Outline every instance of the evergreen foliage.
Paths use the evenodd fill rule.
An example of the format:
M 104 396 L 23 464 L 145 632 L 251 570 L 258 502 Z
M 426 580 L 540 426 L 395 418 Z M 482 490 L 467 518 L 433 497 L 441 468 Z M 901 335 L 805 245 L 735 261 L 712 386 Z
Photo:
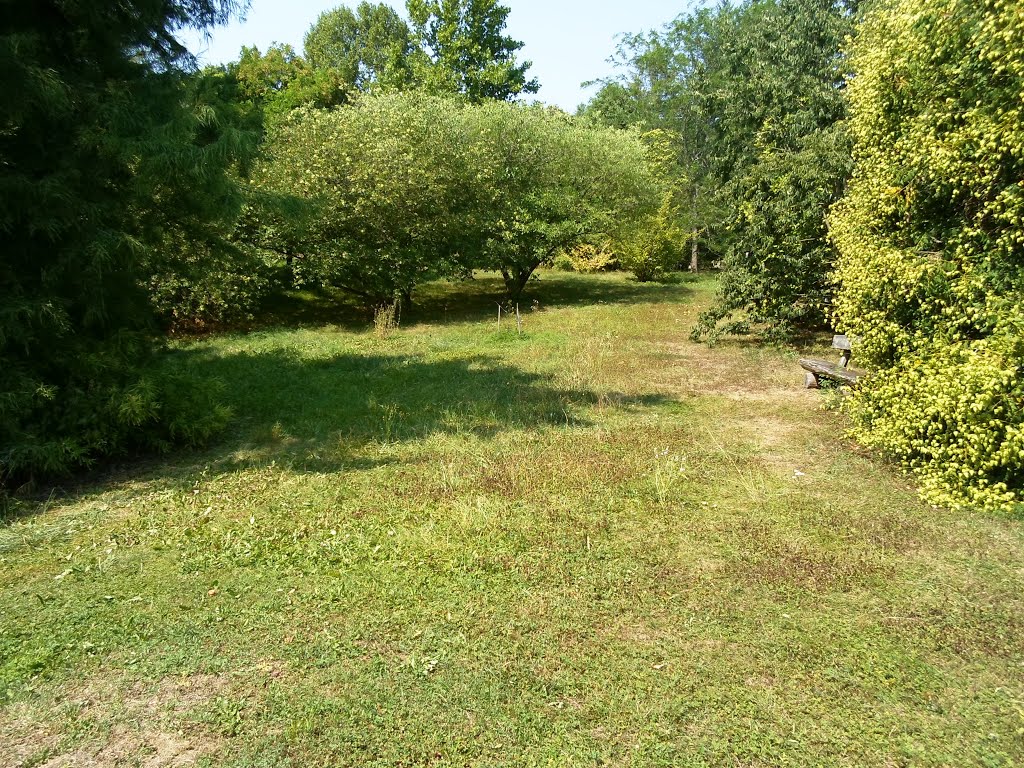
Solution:
M 246 136 L 221 122 L 217 110 L 183 89 L 182 70 L 190 60 L 173 33 L 184 26 L 205 27 L 225 19 L 238 8 L 231 0 L 166 1 L 162 2 L 82 3 L 67 2 L 7 4 L 0 26 L 0 114 L 0 224 L 5 240 L 0 263 L 0 484 L 42 472 L 63 472 L 137 444 L 156 445 L 175 438 L 200 439 L 221 420 L 197 389 L 192 397 L 176 391 L 152 365 L 154 320 L 145 285 L 147 263 L 168 239 L 212 244 L 224 235 L 223 218 L 239 201 L 223 170 L 246 145 Z M 175 412 L 201 403 L 207 415 Z
M 836 271 L 836 325 L 857 337 L 859 352 L 880 369 L 851 403 L 860 439 L 896 457 L 919 476 L 925 496 L 934 503 L 994 506 L 1021 503 L 1024 495 L 1024 173 L 1024 20 L 1018 3 L 992 0 L 971 4 L 950 0 L 894 0 L 867 13 L 853 49 L 852 62 L 856 74 L 849 87 L 856 166 L 848 191 L 831 216 L 831 232 L 840 253 Z

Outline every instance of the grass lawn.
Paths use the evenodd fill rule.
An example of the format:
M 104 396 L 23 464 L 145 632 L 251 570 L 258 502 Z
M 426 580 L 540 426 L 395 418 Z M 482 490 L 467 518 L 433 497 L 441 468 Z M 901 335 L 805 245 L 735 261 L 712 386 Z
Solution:
M 420 305 L 388 339 L 329 304 L 305 303 L 300 326 L 181 343 L 176 356 L 223 381 L 236 417 L 230 432 L 205 452 L 134 464 L 39 502 L 21 501 L 0 526 L 0 765 L 5 766 L 768 766 L 1007 766 L 1024 764 L 1024 538 L 1020 520 L 931 508 L 919 502 L 906 478 L 844 440 L 842 416 L 823 408 L 824 394 L 803 389 L 796 354 L 735 342 L 712 349 L 688 342 L 688 331 L 715 289 L 710 279 L 665 286 L 635 284 L 618 275 L 586 277 L 545 272 L 531 290 L 521 338 L 510 321 L 496 329 L 496 279 L 424 287 Z

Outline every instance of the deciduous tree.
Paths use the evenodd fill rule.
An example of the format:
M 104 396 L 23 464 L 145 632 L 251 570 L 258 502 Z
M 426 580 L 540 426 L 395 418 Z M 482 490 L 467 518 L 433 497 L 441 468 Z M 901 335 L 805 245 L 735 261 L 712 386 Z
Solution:
M 312 68 L 319 70 L 333 70 L 355 90 L 366 91 L 376 88 L 404 88 L 411 84 L 413 61 L 416 45 L 409 27 L 401 17 L 388 5 L 363 1 L 354 10 L 343 6 L 321 14 L 305 36 L 304 51 L 306 60 Z
M 464 94 L 469 100 L 477 102 L 487 99 L 510 100 L 523 94 L 537 93 L 540 85 L 536 79 L 526 79 L 530 62 L 517 63 L 515 54 L 524 44 L 504 34 L 509 9 L 495 0 L 407 0 L 407 9 L 423 54 L 419 61 L 418 79 L 432 92 Z

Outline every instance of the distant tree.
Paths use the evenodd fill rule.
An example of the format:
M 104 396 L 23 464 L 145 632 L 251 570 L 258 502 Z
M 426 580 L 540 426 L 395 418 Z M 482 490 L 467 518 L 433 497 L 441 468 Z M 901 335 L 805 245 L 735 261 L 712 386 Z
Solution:
M 743 332 L 758 324 L 767 337 L 786 339 L 795 329 L 824 325 L 831 299 L 830 272 L 836 256 L 823 221 L 826 211 L 839 197 L 852 166 L 850 143 L 843 119 L 846 64 L 840 49 L 854 28 L 854 4 L 843 0 L 755 0 L 735 11 L 725 7 L 704 43 L 705 56 L 694 77 L 694 89 L 701 113 L 714 118 L 709 122 L 713 173 L 720 180 L 726 232 L 722 280 L 716 305 L 701 317 L 693 336 L 713 339 L 722 333 Z
M 511 100 L 523 94 L 536 93 L 539 89 L 538 80 L 525 78 L 531 62 L 516 63 L 515 54 L 524 45 L 502 33 L 510 10 L 495 0 L 407 0 L 407 9 L 422 52 L 418 60 L 418 78 L 431 92 L 464 94 L 470 101 L 479 102 L 486 99 Z
M 304 42 L 304 54 L 309 65 L 316 70 L 335 70 L 353 89 L 367 91 L 374 87 L 403 88 L 412 82 L 412 59 L 416 47 L 410 28 L 390 6 L 362 1 L 355 10 L 342 6 L 322 14 L 307 33 Z
M 644 145 L 637 134 L 619 129 L 595 127 L 556 110 L 490 102 L 468 112 L 469 134 L 473 140 L 473 161 L 481 200 L 486 246 L 480 267 L 499 270 L 504 278 L 508 299 L 517 301 L 534 271 L 560 253 L 602 235 L 618 243 L 635 233 L 634 223 L 656 211 L 662 191 Z
M 622 71 L 605 82 L 583 112 L 591 118 L 612 125 L 636 125 L 659 132 L 658 142 L 675 156 L 673 207 L 679 212 L 679 226 L 690 232 L 691 266 L 695 267 L 700 243 L 718 255 L 724 269 L 717 304 L 701 317 L 694 334 L 704 339 L 757 326 L 781 339 L 797 327 L 823 324 L 830 296 L 828 274 L 835 257 L 824 227 L 824 212 L 837 199 L 850 168 L 850 151 L 843 125 L 844 62 L 840 47 L 853 29 L 853 3 L 842 0 L 750 0 L 737 4 L 726 3 L 684 14 L 661 30 L 622 37 L 614 60 Z
M 198 440 L 216 426 L 218 411 L 200 396 L 200 390 L 168 387 L 145 370 L 153 358 L 155 324 L 146 285 L 149 255 L 172 232 L 192 242 L 209 243 L 221 238 L 240 199 L 226 170 L 247 143 L 218 110 L 188 89 L 185 74 L 193 62 L 174 35 L 183 27 L 204 28 L 224 21 L 239 9 L 233 0 L 165 0 L 156 3 L 126 0 L 118 3 L 8 3 L 0 20 L 0 115 L 0 230 L 5 234 L 0 256 L 0 485 L 34 474 L 65 471 L 139 444 L 156 445 L 175 439 Z M 184 415 L 186 401 L 203 408 Z
M 299 106 L 307 105 L 324 108 L 346 103 L 354 87 L 339 70 L 327 68 L 316 68 L 296 53 L 290 45 L 274 44 L 263 53 L 256 47 L 243 47 L 238 61 L 227 65 L 225 73 L 236 82 L 238 98 L 257 106 L 269 120 L 274 120 Z
M 510 300 L 518 298 L 535 269 L 562 251 L 600 235 L 619 240 L 635 232 L 634 223 L 656 210 L 662 193 L 645 145 L 635 133 L 583 124 L 560 111 L 492 101 L 472 106 L 454 98 L 409 92 L 365 96 L 337 111 L 299 110 L 283 123 L 268 143 L 267 160 L 255 174 L 261 192 L 269 198 L 300 203 L 292 217 L 258 213 L 255 232 L 264 244 L 293 255 L 298 274 L 309 282 L 335 285 L 363 297 L 368 305 L 378 304 L 399 296 L 407 301 L 418 282 L 442 276 L 465 275 L 475 269 L 501 270 Z
M 260 215 L 262 243 L 294 257 L 296 273 L 306 282 L 336 286 L 361 297 L 370 307 L 400 297 L 408 301 L 415 286 L 425 280 L 463 271 L 482 241 L 475 218 L 475 193 L 459 105 L 448 99 L 412 92 L 360 97 L 354 104 L 334 111 L 299 110 L 280 127 L 267 144 L 267 160 L 255 174 L 260 190 L 277 203 L 293 201 L 292 216 L 274 216 L 275 205 Z
M 707 113 L 700 98 L 698 74 L 710 67 L 719 28 L 732 11 L 724 7 L 714 11 L 703 9 L 689 15 L 682 15 L 662 30 L 622 36 L 612 61 L 620 71 L 616 76 L 599 81 L 601 88 L 581 110 L 582 114 L 603 124 L 622 127 L 637 126 L 649 133 L 666 178 L 671 180 L 673 190 L 671 208 L 679 218 L 672 225 L 687 231 L 690 245 L 690 268 L 695 271 L 699 267 L 698 255 L 701 245 L 713 252 L 724 248 L 719 239 L 726 215 L 719 198 L 721 183 L 715 163 L 717 148 L 713 140 L 714 116 Z

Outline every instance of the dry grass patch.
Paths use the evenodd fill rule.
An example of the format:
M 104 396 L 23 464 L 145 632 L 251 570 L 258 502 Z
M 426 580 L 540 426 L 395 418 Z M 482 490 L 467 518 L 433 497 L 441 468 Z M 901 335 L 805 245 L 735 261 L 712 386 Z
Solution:
M 155 682 L 138 681 L 128 684 L 106 676 L 98 676 L 82 684 L 47 690 L 33 702 L 23 702 L 0 715 L 0 741 L 8 746 L 6 757 L 0 759 L 0 765 L 21 768 L 114 768 L 118 766 L 142 766 L 146 768 L 174 768 L 194 765 L 202 758 L 214 756 L 224 745 L 223 735 L 194 719 L 210 704 L 229 693 L 231 683 L 222 676 L 198 674 L 184 677 L 171 677 Z

